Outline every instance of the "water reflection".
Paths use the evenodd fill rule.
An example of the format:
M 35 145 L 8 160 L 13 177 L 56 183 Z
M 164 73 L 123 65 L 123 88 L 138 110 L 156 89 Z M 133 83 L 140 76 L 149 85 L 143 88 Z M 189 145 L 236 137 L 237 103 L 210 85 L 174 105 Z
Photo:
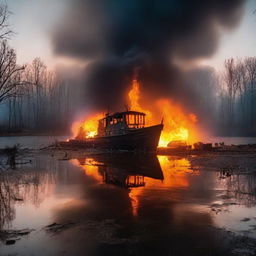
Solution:
M 14 192 L 8 181 L 8 177 L 1 177 L 0 182 L 0 229 L 3 227 L 5 222 L 9 222 L 13 219 L 15 215 L 14 213 L 13 204 Z
M 150 157 L 133 155 L 119 154 L 117 155 L 99 155 L 65 161 L 61 161 L 49 156 L 38 156 L 33 160 L 32 164 L 12 172 L 8 172 L 0 174 L 0 229 L 33 228 L 37 230 L 26 239 L 18 240 L 12 247 L 2 246 L 1 251 L 3 255 L 13 254 L 24 255 L 34 254 L 39 255 L 58 255 L 62 254 L 73 255 L 108 255 L 191 255 L 191 247 L 194 255 L 211 255 L 224 252 L 226 244 L 221 243 L 224 235 L 214 227 L 236 228 L 240 229 L 249 228 L 253 223 L 241 224 L 241 220 L 247 213 L 252 222 L 255 209 L 256 177 L 250 173 L 232 172 L 231 176 L 216 168 L 210 171 L 206 168 L 205 159 L 196 163 L 187 158 L 166 156 Z M 58 234 L 58 239 L 53 240 L 43 231 L 45 226 L 54 223 L 61 223 L 73 222 L 75 225 Z M 220 209 L 227 206 L 230 211 L 213 211 L 213 207 Z M 46 247 L 47 253 L 39 249 Z
M 32 163 L 24 167 L 20 167 L 16 170 L 12 170 L 0 173 L 0 229 L 10 227 L 12 222 L 15 218 L 15 207 L 25 204 L 30 204 L 39 209 L 43 201 L 53 193 L 56 183 L 69 182 L 69 176 L 68 174 L 69 170 L 66 165 L 52 158 L 45 156 L 35 157 Z
M 106 183 L 128 188 L 135 187 L 144 186 L 144 176 L 146 176 L 154 179 L 163 180 L 163 174 L 158 160 L 156 156 L 152 156 L 149 158 L 145 156 L 137 156 L 133 154 L 122 154 L 118 155 L 106 155 L 96 156 L 92 158 L 77 159 L 77 162 L 72 162 L 84 168 L 86 174 L 93 175 L 98 181 L 102 181 Z
M 236 199 L 236 203 L 239 204 L 244 205 L 248 207 L 254 207 L 256 204 L 256 177 L 255 173 L 247 173 L 243 174 L 239 173 L 237 174 L 233 174 L 227 177 L 224 177 L 223 186 L 226 190 L 226 195 L 225 193 L 226 198 L 234 198 Z

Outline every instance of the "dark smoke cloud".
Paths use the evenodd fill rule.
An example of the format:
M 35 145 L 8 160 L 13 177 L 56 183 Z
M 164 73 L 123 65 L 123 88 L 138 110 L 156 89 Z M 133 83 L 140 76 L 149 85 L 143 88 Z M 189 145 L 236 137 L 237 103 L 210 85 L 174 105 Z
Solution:
M 152 94 L 156 97 L 162 97 L 167 95 L 184 103 L 197 107 L 198 93 L 188 83 L 192 76 L 187 74 L 175 64 L 177 60 L 191 61 L 212 56 L 217 49 L 221 31 L 235 28 L 242 17 L 245 0 L 237 0 L 136 0 L 70 0 L 68 9 L 63 18 L 56 26 L 52 34 L 53 46 L 56 54 L 73 58 L 90 61 L 80 80 L 85 86 L 86 101 L 98 108 L 117 107 L 123 106 L 125 102 L 124 96 L 128 89 L 134 67 L 140 67 L 139 77 L 142 83 L 143 90 Z M 202 70 L 196 73 L 205 72 Z

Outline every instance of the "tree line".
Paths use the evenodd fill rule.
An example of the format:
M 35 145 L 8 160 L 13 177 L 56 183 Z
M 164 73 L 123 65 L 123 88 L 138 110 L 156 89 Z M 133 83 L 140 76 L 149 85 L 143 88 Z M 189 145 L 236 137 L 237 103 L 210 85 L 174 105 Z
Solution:
M 49 71 L 40 58 L 35 58 L 32 63 L 24 66 L 21 66 L 16 63 L 16 55 L 14 50 L 8 46 L 6 39 L 0 43 L 0 102 L 6 106 L 1 108 L 4 113 L 5 119 L 2 120 L 0 129 L 7 131 L 36 130 L 37 131 L 51 131 L 60 130 L 60 128 L 67 129 L 69 122 L 71 113 L 70 96 L 70 86 L 64 81 L 55 72 Z
M 54 72 L 46 70 L 47 68 L 40 58 L 35 58 L 31 64 L 27 65 L 19 72 L 16 83 L 13 84 L 12 95 L 10 93 L 6 102 L 7 103 L 8 121 L 6 124 L 9 131 L 27 130 L 46 131 L 51 131 L 60 130 L 60 128 L 66 129 L 69 124 L 71 108 L 70 103 L 70 86 L 64 81 Z
M 256 99 L 256 57 L 249 57 L 245 58 L 238 58 L 236 59 L 232 58 L 225 60 L 224 67 L 224 71 L 219 78 L 221 82 L 218 83 L 221 84 L 219 94 L 219 107 L 218 112 L 220 128 L 230 134 L 255 135 L 256 133 L 256 105 L 255 107 Z

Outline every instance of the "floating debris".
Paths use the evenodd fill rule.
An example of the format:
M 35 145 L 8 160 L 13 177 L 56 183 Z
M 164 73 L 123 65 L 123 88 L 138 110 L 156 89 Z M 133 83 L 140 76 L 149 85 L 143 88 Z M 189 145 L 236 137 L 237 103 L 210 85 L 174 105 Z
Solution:
M 16 243 L 16 240 L 12 239 L 8 240 L 6 240 L 5 244 L 7 245 L 11 245 Z
M 242 219 L 241 220 L 241 221 L 246 222 L 250 221 L 252 219 L 248 218 L 244 218 Z
M 5 242 L 6 245 L 10 245 L 15 243 L 16 241 L 20 239 L 21 236 L 29 235 L 32 231 L 36 231 L 33 229 L 23 229 L 19 230 L 0 230 L 0 240 Z
M 45 227 L 44 229 L 48 232 L 54 233 L 58 233 L 71 227 L 75 225 L 76 224 L 72 222 L 62 223 L 62 224 L 54 222 L 54 223 L 51 224 L 46 226 Z

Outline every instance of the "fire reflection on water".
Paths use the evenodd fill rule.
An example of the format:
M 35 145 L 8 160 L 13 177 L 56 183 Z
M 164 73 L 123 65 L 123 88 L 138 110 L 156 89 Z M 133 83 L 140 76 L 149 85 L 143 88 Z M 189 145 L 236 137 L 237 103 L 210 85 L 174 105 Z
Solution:
M 87 175 L 93 177 L 98 183 L 102 183 L 103 181 L 102 176 L 99 174 L 98 169 L 97 163 L 95 162 L 93 158 L 87 158 L 85 159 L 74 159 L 70 160 L 71 163 L 76 166 L 81 167 L 84 171 L 85 175 Z
M 200 204 L 196 198 L 193 211 L 204 208 L 208 215 L 214 216 L 215 222 L 220 226 L 224 226 L 231 222 L 230 226 L 235 226 L 234 222 L 241 223 L 242 215 L 255 209 L 256 201 L 255 191 L 256 183 L 256 179 L 255 175 L 250 174 L 241 175 L 241 173 L 235 174 L 224 178 L 222 172 L 212 171 L 207 171 L 199 164 L 195 165 L 190 159 L 180 157 L 162 156 L 158 156 L 155 163 L 160 163 L 160 167 L 153 164 L 152 170 L 146 166 L 150 159 L 147 159 L 144 164 L 141 160 L 137 166 L 131 165 L 135 162 L 128 158 L 127 165 L 123 165 L 118 162 L 120 156 L 112 161 L 100 160 L 101 156 L 96 159 L 92 157 L 78 159 L 74 159 L 69 162 L 61 161 L 52 158 L 40 159 L 32 166 L 25 171 L 14 171 L 0 175 L 0 229 L 8 227 L 17 217 L 16 215 L 21 214 L 20 209 L 22 205 L 23 216 L 17 216 L 22 225 L 26 214 L 30 216 L 32 208 L 39 209 L 34 216 L 35 220 L 47 215 L 50 219 L 51 210 L 58 205 L 62 207 L 69 207 L 77 201 L 78 208 L 85 203 L 79 203 L 85 199 L 81 195 L 81 189 L 85 189 L 83 178 L 88 177 L 93 181 L 93 186 L 101 186 L 106 183 L 105 190 L 109 187 L 119 187 L 117 193 L 122 193 L 123 197 L 129 199 L 127 205 L 131 216 L 138 218 L 141 214 L 145 201 L 149 202 L 154 201 L 156 197 L 163 198 L 167 198 L 168 202 L 180 202 L 189 201 L 188 196 L 193 197 L 193 191 L 197 189 L 200 198 L 205 196 L 207 205 Z M 223 201 L 223 198 L 232 198 L 233 202 L 238 203 L 227 207 L 234 208 L 232 216 L 228 213 L 216 215 L 209 206 L 215 200 Z M 77 191 L 69 185 L 79 184 Z M 174 198 L 174 192 L 180 195 L 178 199 Z M 190 193 L 181 194 L 186 190 Z M 223 197 L 218 199 L 216 194 Z M 62 193 L 57 194 L 60 189 Z M 31 216 L 28 221 L 31 223 Z M 184 204 L 185 209 L 188 204 Z M 235 216 L 235 220 L 231 217 Z
M 145 187 L 130 188 L 129 197 L 131 198 L 132 210 L 134 216 L 137 216 L 138 212 L 139 204 L 139 197 L 143 194 L 144 190 L 148 188 L 152 189 L 157 188 L 180 188 L 180 189 L 188 187 L 189 185 L 188 175 L 199 175 L 199 171 L 194 171 L 190 168 L 190 164 L 188 160 L 184 158 L 178 159 L 165 156 L 157 156 L 160 163 L 161 168 L 163 172 L 164 179 L 162 180 L 153 179 L 148 177 L 144 177 L 144 181 Z
M 113 167 L 109 167 L 103 163 L 98 162 L 91 158 L 80 159 L 70 160 L 73 164 L 80 167 L 84 170 L 85 174 L 90 176 L 94 178 L 98 183 L 106 183 L 123 187 L 128 188 L 128 194 L 131 200 L 132 212 L 135 217 L 138 213 L 139 201 L 139 197 L 143 194 L 144 190 L 148 188 L 178 188 L 180 189 L 189 187 L 189 183 L 188 176 L 195 175 L 200 175 L 199 171 L 193 170 L 191 168 L 189 160 L 184 158 L 175 158 L 164 156 L 158 156 L 157 160 L 160 164 L 161 170 L 163 173 L 163 179 L 161 178 L 158 179 L 149 177 L 145 174 L 144 175 L 127 173 L 123 173 L 118 170 L 116 171 L 120 174 L 113 172 Z

